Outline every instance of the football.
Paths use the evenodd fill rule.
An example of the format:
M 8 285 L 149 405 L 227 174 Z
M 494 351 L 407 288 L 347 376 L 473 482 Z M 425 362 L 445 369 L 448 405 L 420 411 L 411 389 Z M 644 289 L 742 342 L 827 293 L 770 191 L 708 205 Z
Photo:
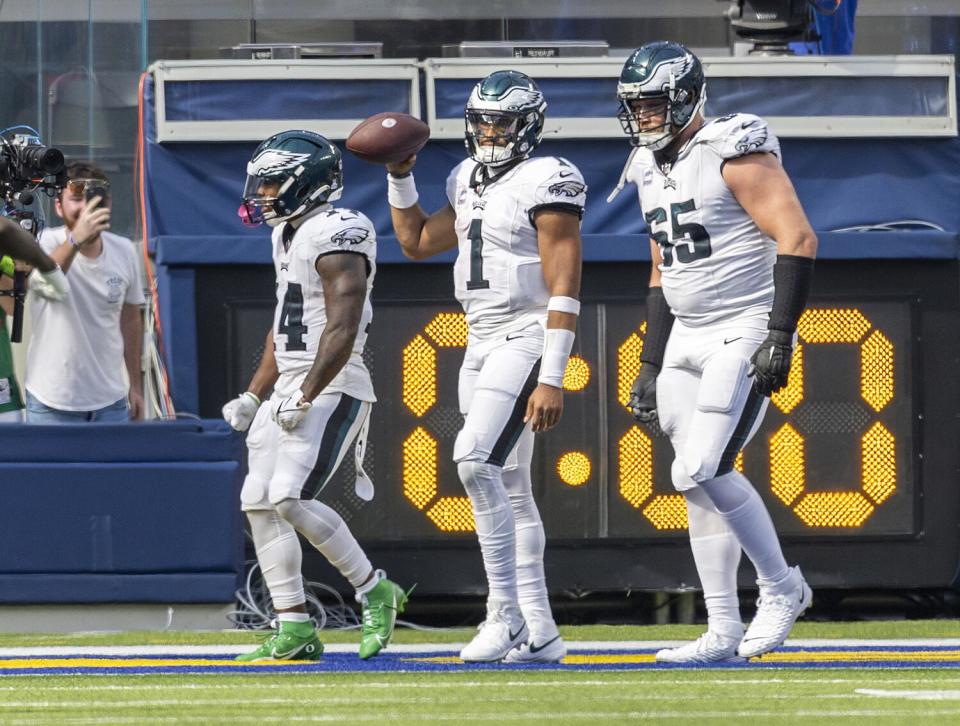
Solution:
M 350 134 L 346 141 L 346 149 L 365 161 L 380 164 L 396 163 L 404 160 L 420 151 L 429 139 L 430 131 L 426 123 L 408 114 L 393 112 L 386 112 L 371 116 L 360 123 Z

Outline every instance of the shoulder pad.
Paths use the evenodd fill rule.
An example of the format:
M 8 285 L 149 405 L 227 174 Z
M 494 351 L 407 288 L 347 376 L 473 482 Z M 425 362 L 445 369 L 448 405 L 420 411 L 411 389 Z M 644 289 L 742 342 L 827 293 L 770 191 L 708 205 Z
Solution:
M 298 233 L 308 239 L 311 246 L 316 247 L 343 249 L 358 249 L 375 240 L 375 234 L 371 222 L 364 214 L 348 209 L 334 208 L 326 212 L 306 220 Z
M 582 209 L 586 201 L 587 186 L 579 169 L 567 160 L 556 157 L 542 157 L 531 161 L 524 165 L 524 187 L 534 191 L 533 206 L 555 205 L 574 206 Z
M 697 135 L 697 142 L 707 144 L 712 148 L 724 159 L 730 159 L 756 152 L 768 152 L 780 157 L 780 148 L 778 139 L 769 128 L 765 120 L 752 114 L 737 113 L 718 118 L 708 123 Z

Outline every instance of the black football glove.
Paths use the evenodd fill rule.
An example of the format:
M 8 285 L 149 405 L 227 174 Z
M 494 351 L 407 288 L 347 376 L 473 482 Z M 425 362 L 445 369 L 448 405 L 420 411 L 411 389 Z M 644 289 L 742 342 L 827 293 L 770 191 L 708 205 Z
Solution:
M 656 389 L 656 379 L 661 369 L 661 367 L 649 362 L 643 362 L 638 375 L 632 387 L 628 406 L 638 422 L 649 424 L 656 422 L 657 418 Z
M 785 331 L 770 329 L 766 339 L 751 356 L 748 376 L 754 377 L 754 388 L 758 394 L 768 397 L 784 388 L 787 384 L 791 364 L 793 348 L 793 334 Z

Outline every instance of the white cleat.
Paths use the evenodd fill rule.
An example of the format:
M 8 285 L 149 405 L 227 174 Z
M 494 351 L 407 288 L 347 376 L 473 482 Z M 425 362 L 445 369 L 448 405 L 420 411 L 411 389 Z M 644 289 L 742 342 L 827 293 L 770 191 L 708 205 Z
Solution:
M 708 630 L 695 641 L 675 648 L 663 649 L 656 653 L 655 658 L 656 663 L 685 664 L 704 664 L 726 662 L 743 662 L 744 658 L 737 656 L 737 648 L 741 641 L 742 632 L 733 635 L 721 633 L 713 630 Z
M 537 639 L 533 637 L 515 649 L 510 651 L 503 659 L 504 664 L 553 663 L 560 663 L 566 655 L 567 651 L 563 639 L 558 634 L 552 638 Z
M 746 658 L 758 656 L 777 648 L 785 641 L 798 617 L 809 607 L 812 601 L 812 591 L 804 579 L 798 567 L 793 567 L 783 582 L 778 584 L 774 592 L 771 587 L 761 587 L 756 614 L 738 648 L 737 654 Z
M 526 642 L 529 637 L 529 631 L 518 606 L 510 603 L 488 606 L 487 618 L 480 626 L 477 634 L 470 643 L 461 650 L 460 657 L 464 662 L 499 662 L 509 653 Z

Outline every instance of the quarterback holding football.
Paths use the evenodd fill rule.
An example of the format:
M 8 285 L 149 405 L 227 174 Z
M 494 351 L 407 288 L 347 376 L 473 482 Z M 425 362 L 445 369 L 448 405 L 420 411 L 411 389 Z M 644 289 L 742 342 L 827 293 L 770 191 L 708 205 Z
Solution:
M 471 501 L 489 589 L 486 618 L 477 635 L 460 653 L 467 662 L 557 662 L 566 654 L 548 601 L 543 565 L 545 533 L 532 493 L 531 470 L 534 434 L 557 424 L 563 407 L 562 381 L 574 339 L 580 307 L 581 242 L 580 227 L 587 189 L 580 171 L 567 160 L 553 156 L 531 157 L 543 135 L 546 102 L 536 83 L 523 73 L 506 70 L 493 73 L 474 86 L 465 109 L 467 158 L 452 170 L 446 182 L 447 205 L 429 216 L 420 205 L 412 171 L 417 156 L 387 166 L 389 199 L 394 229 L 405 256 L 420 260 L 457 247 L 454 271 L 456 297 L 465 311 L 470 334 L 459 379 L 459 402 L 466 419 L 453 448 L 459 476 Z

